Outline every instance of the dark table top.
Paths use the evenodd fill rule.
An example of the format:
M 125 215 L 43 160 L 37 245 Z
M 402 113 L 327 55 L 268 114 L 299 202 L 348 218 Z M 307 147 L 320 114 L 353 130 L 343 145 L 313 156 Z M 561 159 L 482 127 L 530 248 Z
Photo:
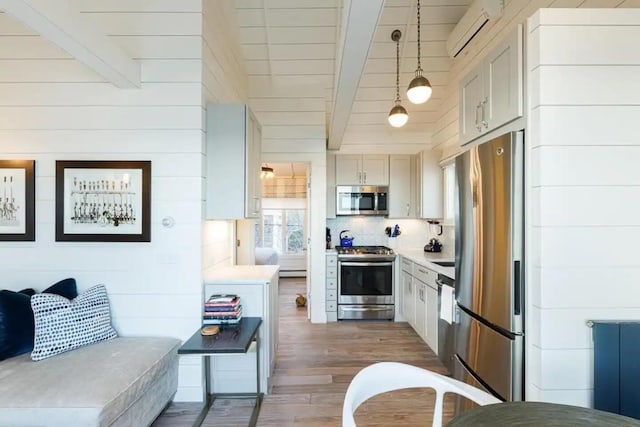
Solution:
M 507 402 L 477 407 L 464 412 L 454 418 L 448 423 L 446 427 L 469 426 L 479 427 L 508 426 L 528 427 L 539 426 L 599 426 L 640 426 L 640 420 L 635 419 L 611 413 L 588 408 L 541 402 Z
M 262 322 L 262 318 L 258 317 L 243 317 L 238 324 L 232 325 L 218 325 L 220 329 L 219 333 L 214 336 L 202 336 L 199 328 L 179 349 L 177 354 L 203 354 L 226 353 L 246 353 L 248 350 L 253 338 Z

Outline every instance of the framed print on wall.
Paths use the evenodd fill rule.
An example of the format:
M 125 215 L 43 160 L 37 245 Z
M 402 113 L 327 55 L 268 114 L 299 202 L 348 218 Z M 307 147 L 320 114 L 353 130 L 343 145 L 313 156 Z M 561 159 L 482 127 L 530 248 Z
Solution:
M 56 241 L 115 242 L 150 242 L 151 178 L 151 161 L 56 161 Z
M 35 241 L 35 160 L 0 160 L 0 216 L 0 241 Z

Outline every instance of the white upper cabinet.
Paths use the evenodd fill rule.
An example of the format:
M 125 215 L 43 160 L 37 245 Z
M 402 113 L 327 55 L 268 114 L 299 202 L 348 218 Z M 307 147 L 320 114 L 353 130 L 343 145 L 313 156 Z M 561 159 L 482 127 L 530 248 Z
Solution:
M 389 185 L 389 155 L 336 155 L 336 185 L 349 185 L 353 186 L 364 185 L 375 185 L 384 186 Z
M 415 197 L 415 169 L 413 156 L 409 155 L 389 155 L 389 191 L 388 196 L 389 200 L 388 209 L 388 218 L 413 218 L 416 216 Z
M 460 142 L 464 144 L 513 120 L 523 115 L 523 42 L 522 25 L 518 25 L 506 39 L 497 46 L 486 56 L 482 62 L 461 80 L 459 93 L 460 99 L 460 118 L 459 122 Z
M 261 127 L 249 108 L 243 104 L 207 104 L 207 129 L 206 133 L 207 167 L 206 192 L 206 219 L 229 219 L 258 218 L 261 207 Z
M 414 192 L 416 199 L 415 205 L 417 210 L 416 217 L 421 218 L 443 218 L 443 171 L 439 164 L 440 156 L 438 151 L 428 150 L 419 153 L 416 157 L 416 191 Z

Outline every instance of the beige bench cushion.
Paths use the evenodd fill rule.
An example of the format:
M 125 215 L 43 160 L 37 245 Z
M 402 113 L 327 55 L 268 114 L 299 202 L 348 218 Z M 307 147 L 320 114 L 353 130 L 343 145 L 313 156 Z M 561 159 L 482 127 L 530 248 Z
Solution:
M 28 353 L 0 362 L 0 426 L 72 425 L 77 426 L 106 426 L 112 423 L 144 394 L 157 392 L 151 386 L 155 379 L 172 370 L 177 371 L 177 350 L 180 344 L 179 340 L 171 338 L 147 337 L 121 337 L 90 345 L 37 362 L 31 361 Z

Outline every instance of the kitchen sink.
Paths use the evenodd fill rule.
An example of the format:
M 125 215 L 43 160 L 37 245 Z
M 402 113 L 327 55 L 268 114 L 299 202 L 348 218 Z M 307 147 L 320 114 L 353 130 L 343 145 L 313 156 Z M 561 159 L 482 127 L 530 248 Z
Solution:
M 453 267 L 455 266 L 455 262 L 453 261 L 430 261 L 433 263 L 440 266 L 445 267 Z

